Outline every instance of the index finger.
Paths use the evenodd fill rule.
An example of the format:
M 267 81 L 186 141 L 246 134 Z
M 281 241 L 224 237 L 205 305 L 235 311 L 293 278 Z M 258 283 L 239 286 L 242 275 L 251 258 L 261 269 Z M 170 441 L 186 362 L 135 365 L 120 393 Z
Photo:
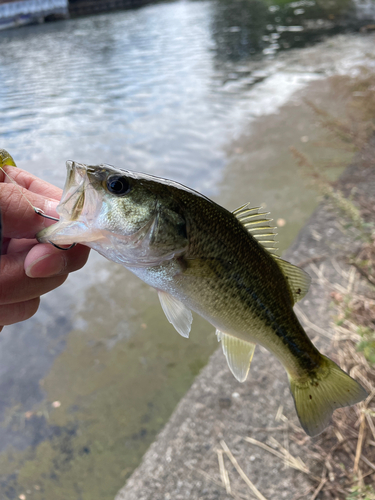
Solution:
M 9 183 L 11 182 L 9 178 L 4 174 L 3 170 L 20 186 L 24 188 L 33 193 L 43 195 L 43 196 L 59 200 L 61 197 L 62 190 L 59 188 L 43 180 L 42 180 L 26 171 L 18 168 L 6 165 L 6 167 L 0 168 L 0 182 Z
M 36 233 L 54 222 L 36 214 L 32 207 L 41 208 L 44 213 L 53 217 L 58 217 L 55 209 L 59 201 L 39 195 L 9 183 L 0 183 L 0 207 L 2 215 L 2 224 L 3 236 L 9 238 L 34 238 Z

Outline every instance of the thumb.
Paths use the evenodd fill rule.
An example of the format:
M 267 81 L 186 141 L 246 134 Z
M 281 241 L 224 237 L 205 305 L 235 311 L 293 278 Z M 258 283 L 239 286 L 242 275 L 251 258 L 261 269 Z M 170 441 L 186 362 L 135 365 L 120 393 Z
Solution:
M 79 269 L 86 263 L 90 249 L 82 245 L 78 245 L 70 250 L 60 250 L 49 244 L 37 244 L 30 250 L 25 259 L 24 266 L 26 275 L 32 278 L 45 278 L 53 276 L 61 275 L 70 273 Z

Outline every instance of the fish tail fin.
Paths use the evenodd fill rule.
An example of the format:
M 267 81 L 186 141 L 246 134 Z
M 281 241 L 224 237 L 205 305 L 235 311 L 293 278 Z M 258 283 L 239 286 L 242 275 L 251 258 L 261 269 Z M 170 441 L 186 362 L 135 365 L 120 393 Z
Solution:
M 312 376 L 303 380 L 294 378 L 288 373 L 291 390 L 294 399 L 296 411 L 301 425 L 307 434 L 311 436 L 315 436 L 321 433 L 329 424 L 333 411 L 338 408 L 352 405 L 361 401 L 366 398 L 368 394 L 362 386 L 343 371 L 330 359 L 322 355 L 322 359 L 321 368 Z

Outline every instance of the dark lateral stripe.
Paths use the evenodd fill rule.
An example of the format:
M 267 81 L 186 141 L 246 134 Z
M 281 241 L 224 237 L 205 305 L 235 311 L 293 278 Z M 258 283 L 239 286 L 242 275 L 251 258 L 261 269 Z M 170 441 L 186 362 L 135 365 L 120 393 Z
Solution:
M 303 367 L 308 370 L 312 370 L 316 368 L 316 362 L 307 354 L 305 349 L 301 348 L 299 344 L 294 340 L 285 328 L 277 323 L 275 316 L 270 309 L 265 306 L 255 291 L 244 284 L 242 278 L 237 274 L 232 276 L 237 289 L 242 292 L 245 291 L 256 304 L 258 310 L 265 321 L 274 331 L 291 353 L 295 357 L 298 359 Z

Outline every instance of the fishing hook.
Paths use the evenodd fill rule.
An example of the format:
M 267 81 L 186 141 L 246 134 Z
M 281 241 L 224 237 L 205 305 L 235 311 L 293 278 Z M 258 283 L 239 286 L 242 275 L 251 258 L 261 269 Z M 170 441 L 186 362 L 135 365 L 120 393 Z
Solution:
M 56 221 L 59 221 L 59 219 L 51 216 L 46 215 L 43 210 L 38 208 L 34 207 L 34 211 L 39 215 L 45 218 Z M 76 246 L 76 243 L 71 244 L 69 247 L 65 248 L 59 246 L 49 240 L 47 241 L 56 248 L 60 250 L 69 250 Z
M 22 193 L 21 189 L 13 179 L 9 175 L 5 170 L 3 170 L 5 175 L 9 178 L 11 182 L 17 186 L 21 193 L 21 194 L 31 206 L 36 214 L 48 219 L 55 221 L 59 221 L 59 219 L 52 216 L 46 215 L 42 209 L 33 206 L 26 196 Z M 6 164 L 16 167 L 16 165 L 13 159 L 9 153 L 5 149 L 0 149 L 0 169 Z M 0 212 L 0 257 L 2 250 L 2 224 L 1 209 Z M 76 242 L 66 248 L 61 247 L 49 241 L 54 247 L 60 250 L 68 250 L 76 246 Z
M 48 244 L 49 243 L 55 247 L 56 248 L 60 250 L 69 250 L 76 246 L 77 244 L 78 243 L 74 243 L 69 246 L 70 247 L 64 248 L 59 246 L 52 242 L 53 241 L 48 240 Z
M 35 213 L 45 218 L 56 221 L 59 221 L 59 219 L 45 214 L 43 210 L 39 208 L 33 207 Z

